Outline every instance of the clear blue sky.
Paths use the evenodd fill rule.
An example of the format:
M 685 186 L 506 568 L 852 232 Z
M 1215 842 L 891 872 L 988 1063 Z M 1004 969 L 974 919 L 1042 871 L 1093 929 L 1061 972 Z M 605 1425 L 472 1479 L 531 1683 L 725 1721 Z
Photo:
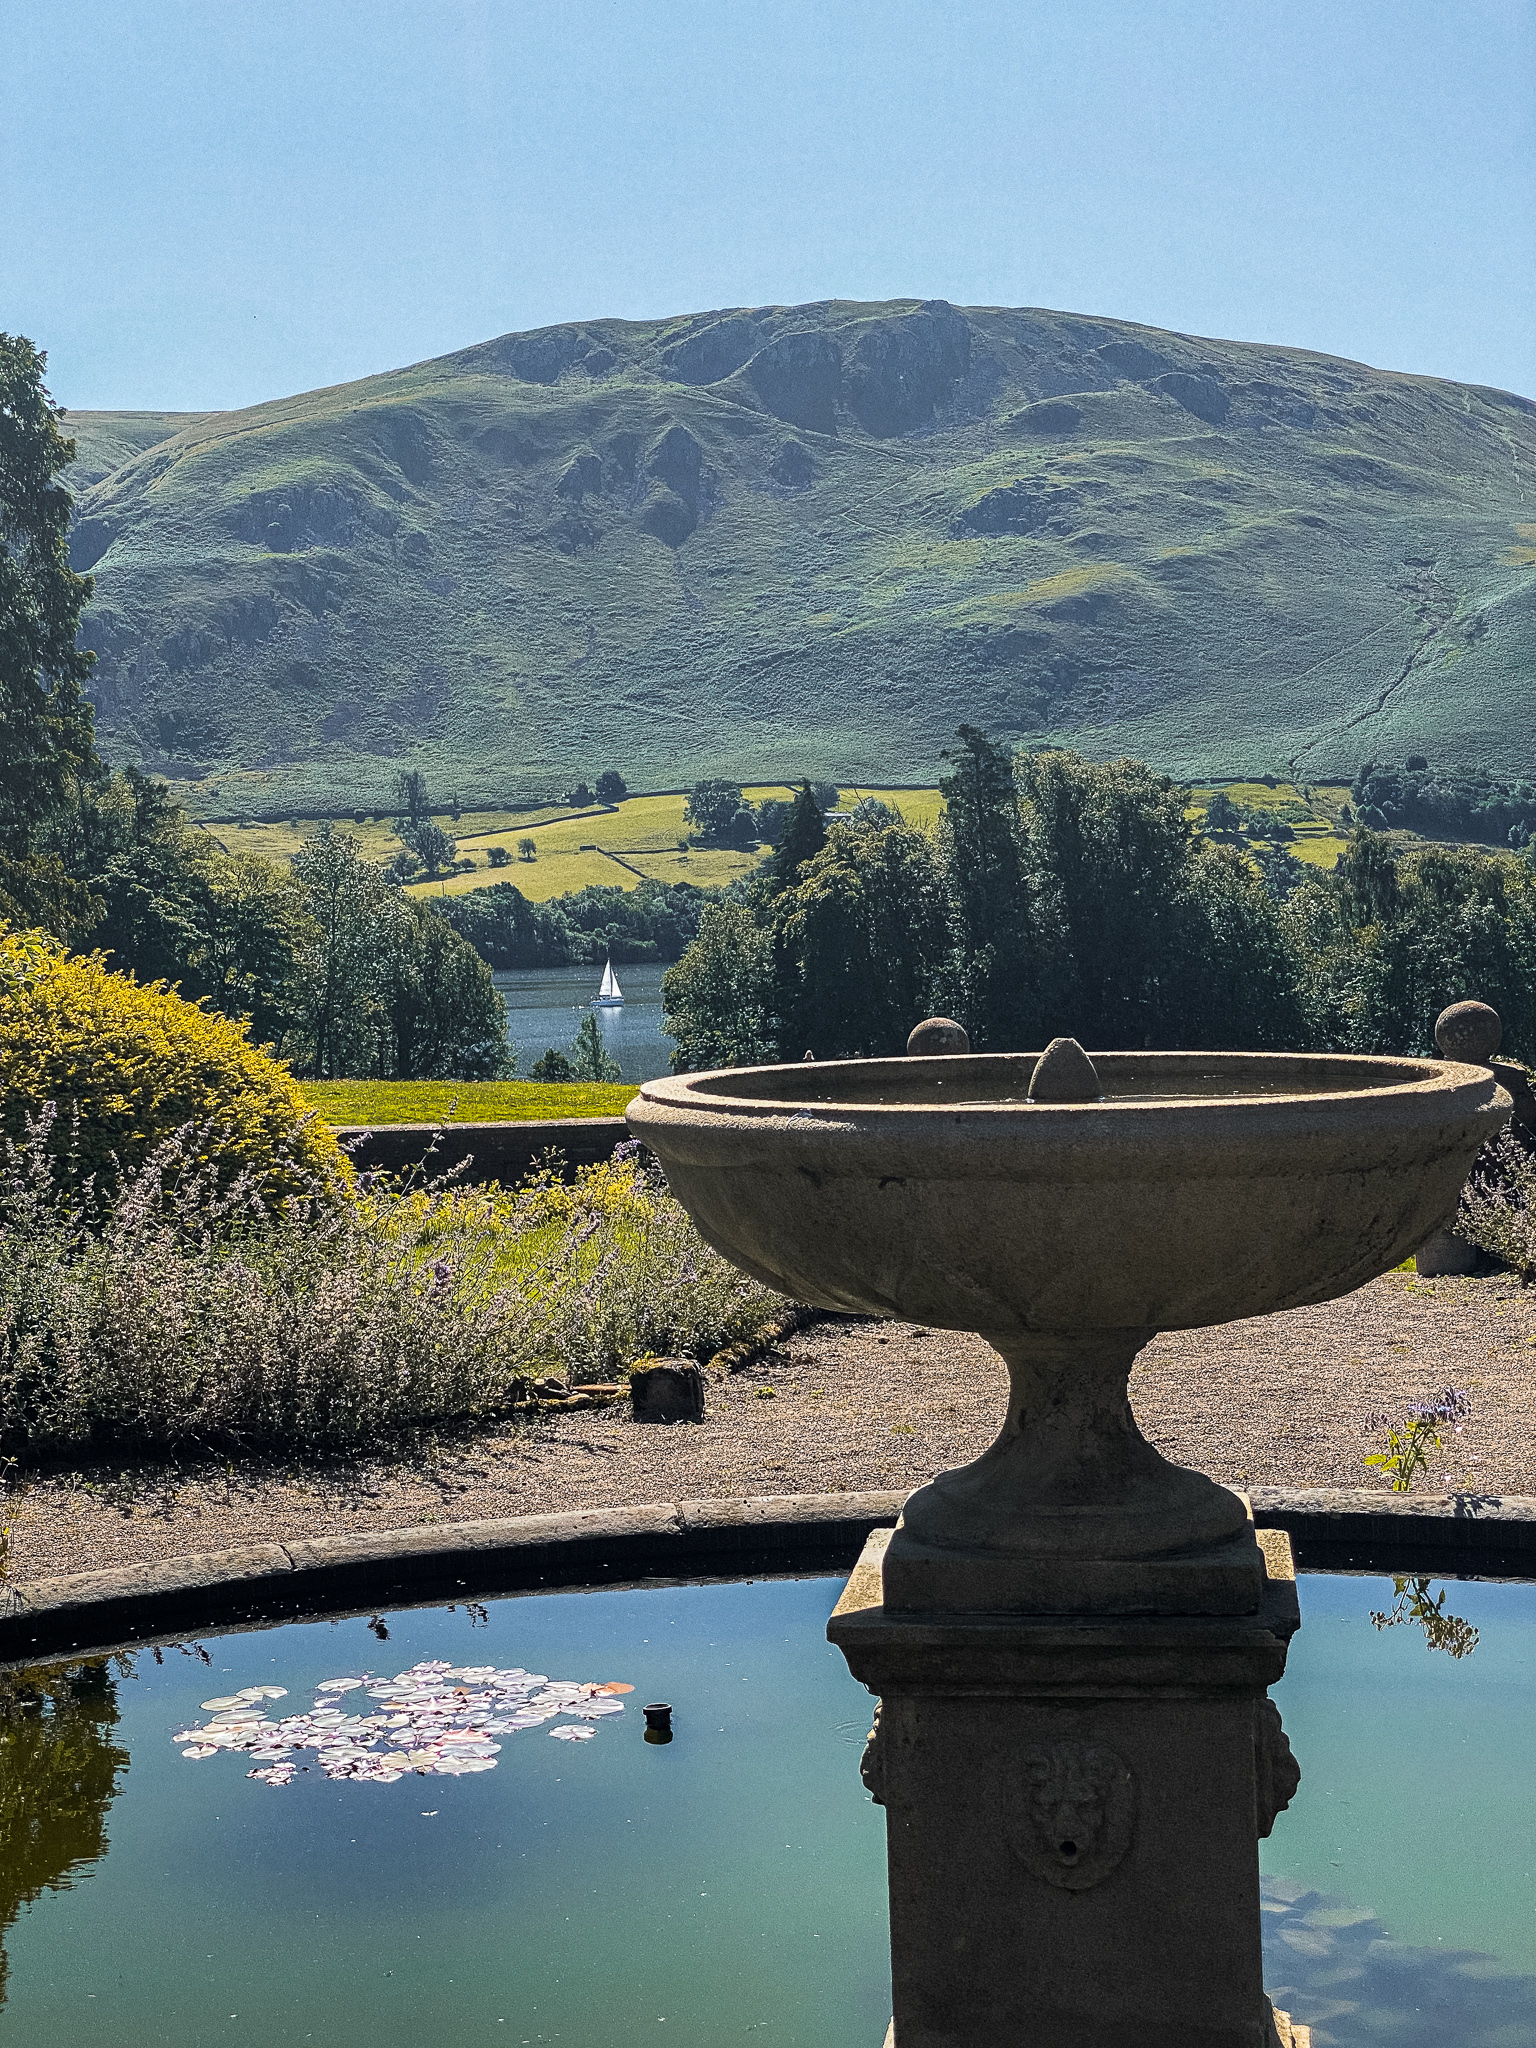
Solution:
M 913 295 L 1114 315 L 1207 334 L 1285 342 L 1536 394 L 1536 0 L 667 0 L 0 0 L 0 323 L 47 348 L 54 396 L 73 408 L 231 407 L 396 366 L 504 332 L 590 315 L 653 316 L 730 304 Z

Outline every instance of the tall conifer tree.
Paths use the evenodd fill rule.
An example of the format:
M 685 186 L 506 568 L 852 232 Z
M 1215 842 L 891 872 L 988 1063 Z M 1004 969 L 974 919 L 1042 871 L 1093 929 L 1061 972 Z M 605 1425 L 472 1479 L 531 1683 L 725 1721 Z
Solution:
M 802 783 L 794 799 L 779 842 L 771 861 L 772 884 L 775 890 L 794 886 L 804 865 L 814 858 L 826 842 L 826 831 L 820 806 L 808 780 Z
M 41 382 L 46 359 L 26 338 L 0 333 L 0 845 L 14 857 L 28 853 L 37 824 L 65 800 L 71 780 L 95 768 L 91 709 L 82 692 L 95 658 L 76 647 L 81 611 L 92 589 L 91 579 L 73 573 L 68 562 L 67 536 L 72 500 L 57 477 L 75 457 L 75 444 L 60 432 L 61 415 Z
M 951 766 L 941 781 L 951 853 L 949 864 L 958 918 L 955 1004 L 978 1050 L 1024 1050 L 1036 1026 L 1025 878 L 1012 754 L 983 731 L 964 724 L 958 730 L 959 748 L 942 756 Z

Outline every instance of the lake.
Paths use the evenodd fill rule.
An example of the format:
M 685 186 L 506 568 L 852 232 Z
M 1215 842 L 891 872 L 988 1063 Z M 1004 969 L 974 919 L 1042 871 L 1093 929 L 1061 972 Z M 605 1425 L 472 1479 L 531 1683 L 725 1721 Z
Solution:
M 546 1049 L 568 1050 L 601 980 L 602 965 L 586 965 L 498 971 L 493 977 L 506 1009 L 508 1041 L 516 1050 L 518 1075 L 523 1078 Z M 615 968 L 626 1001 L 621 1008 L 596 1011 L 608 1053 L 619 1063 L 623 1080 L 643 1081 L 669 1073 L 673 1040 L 662 1032 L 661 982 L 667 963 L 651 962 Z

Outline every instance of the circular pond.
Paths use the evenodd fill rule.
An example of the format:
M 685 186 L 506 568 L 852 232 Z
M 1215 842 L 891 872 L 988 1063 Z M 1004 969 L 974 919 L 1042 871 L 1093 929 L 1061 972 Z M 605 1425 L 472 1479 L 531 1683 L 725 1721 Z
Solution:
M 204 2048 L 215 2041 L 399 2048 L 440 2040 L 599 2048 L 645 2039 L 693 2048 L 757 2039 L 797 2048 L 879 2048 L 888 2014 L 883 1823 L 856 1774 L 871 1704 L 822 1635 L 841 1577 L 542 1595 L 360 1620 L 285 1625 L 75 1668 L 0 1722 L 0 1877 L 6 2037 L 88 2048 Z M 1536 1586 L 1311 1575 L 1300 1582 L 1304 1623 L 1276 1696 L 1304 1774 L 1299 1795 L 1262 1846 L 1267 1984 L 1277 2002 L 1313 2025 L 1315 2046 L 1536 2048 L 1536 1785 L 1528 1704 L 1536 1677 Z M 644 1703 L 670 1701 L 674 1740 L 647 1742 Z

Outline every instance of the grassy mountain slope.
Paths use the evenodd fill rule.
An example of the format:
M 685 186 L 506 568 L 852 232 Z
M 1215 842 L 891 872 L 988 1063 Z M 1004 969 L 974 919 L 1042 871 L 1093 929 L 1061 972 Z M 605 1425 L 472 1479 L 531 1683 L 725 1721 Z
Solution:
M 1097 755 L 1130 750 L 1185 776 L 1349 771 L 1367 753 L 1524 767 L 1536 688 L 1536 404 L 1501 392 L 1385 372 L 1297 349 L 1212 341 L 1064 314 L 905 302 L 750 309 L 653 322 L 600 321 L 514 335 L 391 374 L 232 413 L 165 418 L 162 438 L 142 415 L 73 415 L 83 472 L 74 554 L 98 579 L 83 638 L 100 653 L 95 692 L 106 751 L 184 779 L 193 808 L 222 816 L 380 805 L 401 757 L 475 808 L 539 799 L 609 765 L 636 787 L 675 788 L 709 772 L 760 782 L 809 772 L 844 784 L 923 781 L 961 718 L 1025 742 L 1060 741 Z
M 77 441 L 77 455 L 65 478 L 71 490 L 77 497 L 145 451 L 217 415 L 172 412 L 125 411 L 65 414 L 64 432 Z M 79 545 L 87 545 L 82 535 Z

